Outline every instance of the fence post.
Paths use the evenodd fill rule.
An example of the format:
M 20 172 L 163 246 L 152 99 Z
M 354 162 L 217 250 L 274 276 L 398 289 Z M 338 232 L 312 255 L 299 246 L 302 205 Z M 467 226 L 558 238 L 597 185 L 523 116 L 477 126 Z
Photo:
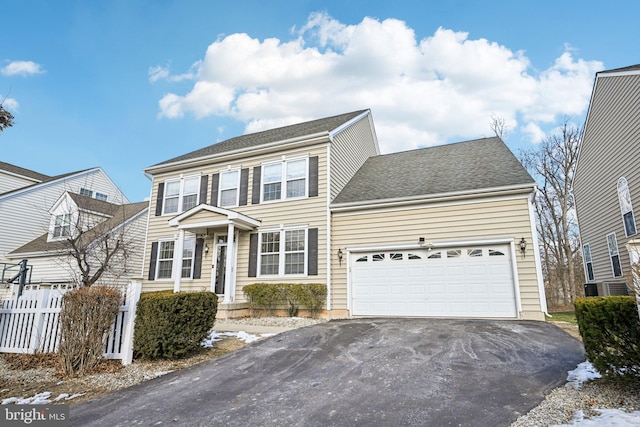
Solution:
M 121 351 L 122 359 L 121 359 L 123 366 L 132 363 L 133 353 L 133 343 L 134 327 L 136 314 L 137 304 L 139 300 L 141 292 L 142 283 L 137 281 L 132 280 L 127 291 L 127 302 L 128 306 L 127 315 L 127 320 L 124 331 L 123 343 Z
M 44 322 L 45 317 L 44 308 L 46 308 L 48 303 L 50 290 L 46 289 L 46 290 L 35 291 L 40 294 L 36 300 L 36 309 L 30 334 L 30 341 L 28 347 L 28 353 L 33 354 L 37 351 L 43 338 Z

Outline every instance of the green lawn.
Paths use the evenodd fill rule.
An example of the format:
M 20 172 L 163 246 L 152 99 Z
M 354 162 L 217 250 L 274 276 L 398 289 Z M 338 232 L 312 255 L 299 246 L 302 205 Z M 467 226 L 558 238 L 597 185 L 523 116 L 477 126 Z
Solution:
M 551 312 L 552 318 L 549 320 L 554 321 L 562 321 L 577 325 L 577 322 L 574 311 L 565 311 L 563 312 Z

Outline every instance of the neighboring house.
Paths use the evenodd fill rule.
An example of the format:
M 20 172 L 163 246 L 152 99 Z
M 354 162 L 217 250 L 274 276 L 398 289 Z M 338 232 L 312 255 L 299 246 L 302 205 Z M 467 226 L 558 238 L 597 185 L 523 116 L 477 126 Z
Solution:
M 596 75 L 574 178 L 573 187 L 581 239 L 586 283 L 596 286 L 599 295 L 610 295 L 627 294 L 626 282 L 632 263 L 638 261 L 640 246 L 636 209 L 640 208 L 640 64 L 628 67 L 600 72 Z
M 544 320 L 546 308 L 532 205 L 535 182 L 499 138 L 490 138 L 381 156 L 370 110 L 364 110 L 233 138 L 146 168 L 153 181 L 145 260 L 143 290 L 210 291 L 220 295 L 219 317 L 241 316 L 247 314 L 243 286 L 260 282 L 321 283 L 328 287 L 325 317 L 336 318 L 355 316 L 420 316 L 525 319 Z
M 55 202 L 67 191 L 80 194 L 115 204 L 129 203 L 127 198 L 100 167 L 54 176 L 50 176 L 3 162 L 0 163 L 0 273 L 4 272 L 5 265 L 15 263 L 15 258 L 9 258 L 9 253 L 42 235 L 49 229 L 51 215 L 49 211 Z M 0 293 L 6 291 L 7 283 L 0 284 Z M 33 275 L 37 275 L 37 271 L 33 271 Z
M 139 276 L 142 269 L 142 261 L 148 209 L 148 202 L 128 204 L 115 204 L 66 191 L 51 207 L 48 230 L 37 238 L 7 254 L 9 260 L 16 263 L 26 258 L 32 268 L 31 284 L 75 285 L 79 283 L 79 269 L 76 261 L 69 253 L 81 255 L 88 260 L 91 275 L 100 269 L 105 270 L 96 284 L 117 285 L 126 285 L 132 276 Z M 115 252 L 117 254 L 107 262 L 107 252 Z M 74 240 L 77 250 L 72 249 L 71 240 Z M 115 251 L 116 244 L 120 247 L 120 251 Z

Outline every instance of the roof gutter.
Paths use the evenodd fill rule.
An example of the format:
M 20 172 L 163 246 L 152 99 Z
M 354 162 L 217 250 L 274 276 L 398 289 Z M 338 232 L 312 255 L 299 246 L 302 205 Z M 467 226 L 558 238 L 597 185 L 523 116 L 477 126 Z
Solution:
M 523 184 L 501 187 L 488 188 L 470 191 L 464 191 L 413 196 L 398 198 L 339 203 L 335 203 L 330 206 L 331 212 L 341 212 L 375 208 L 401 206 L 425 202 L 433 203 L 436 202 L 461 200 L 482 197 L 488 197 L 498 195 L 504 195 L 535 192 L 536 186 L 535 182 L 527 184 Z

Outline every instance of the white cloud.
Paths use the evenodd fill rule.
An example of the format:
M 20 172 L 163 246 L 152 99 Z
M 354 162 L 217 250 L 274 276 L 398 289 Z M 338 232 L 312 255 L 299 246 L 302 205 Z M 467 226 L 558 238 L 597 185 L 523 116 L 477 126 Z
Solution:
M 0 73 L 6 76 L 23 76 L 23 77 L 36 74 L 41 74 L 45 72 L 42 68 L 42 66 L 32 61 L 13 61 L 4 67 L 0 69 Z
M 201 63 L 201 61 L 197 61 L 197 62 L 193 64 L 188 72 L 183 74 L 175 75 L 171 75 L 169 67 L 157 66 L 150 67 L 148 71 L 149 79 L 150 83 L 154 83 L 159 80 L 166 80 L 172 82 L 179 82 L 185 80 L 193 80 L 197 77 Z
M 439 27 L 432 36 L 418 40 L 413 29 L 400 20 L 365 18 L 356 25 L 343 24 L 325 13 L 314 13 L 298 31 L 294 28 L 291 40 L 265 39 L 261 41 L 243 33 L 236 33 L 217 40 L 209 46 L 203 59 L 189 71 L 196 80 L 192 90 L 185 95 L 169 93 L 160 100 L 160 116 L 174 119 L 190 113 L 200 118 L 211 115 L 230 117 L 245 122 L 250 132 L 358 109 L 372 108 L 382 151 L 387 152 L 433 145 L 457 139 L 491 136 L 489 124 L 492 115 L 504 118 L 510 131 L 522 131 L 533 138 L 540 137 L 541 126 L 568 115 L 582 114 L 586 110 L 595 72 L 604 68 L 602 63 L 575 58 L 569 45 L 550 68 L 537 73 L 524 53 L 485 39 L 469 39 L 469 34 Z M 149 80 L 172 79 L 167 67 L 151 67 Z
M 17 111 L 19 107 L 19 104 L 17 100 L 12 98 L 4 98 L 1 94 L 0 97 L 0 104 L 7 110 L 13 111 Z

